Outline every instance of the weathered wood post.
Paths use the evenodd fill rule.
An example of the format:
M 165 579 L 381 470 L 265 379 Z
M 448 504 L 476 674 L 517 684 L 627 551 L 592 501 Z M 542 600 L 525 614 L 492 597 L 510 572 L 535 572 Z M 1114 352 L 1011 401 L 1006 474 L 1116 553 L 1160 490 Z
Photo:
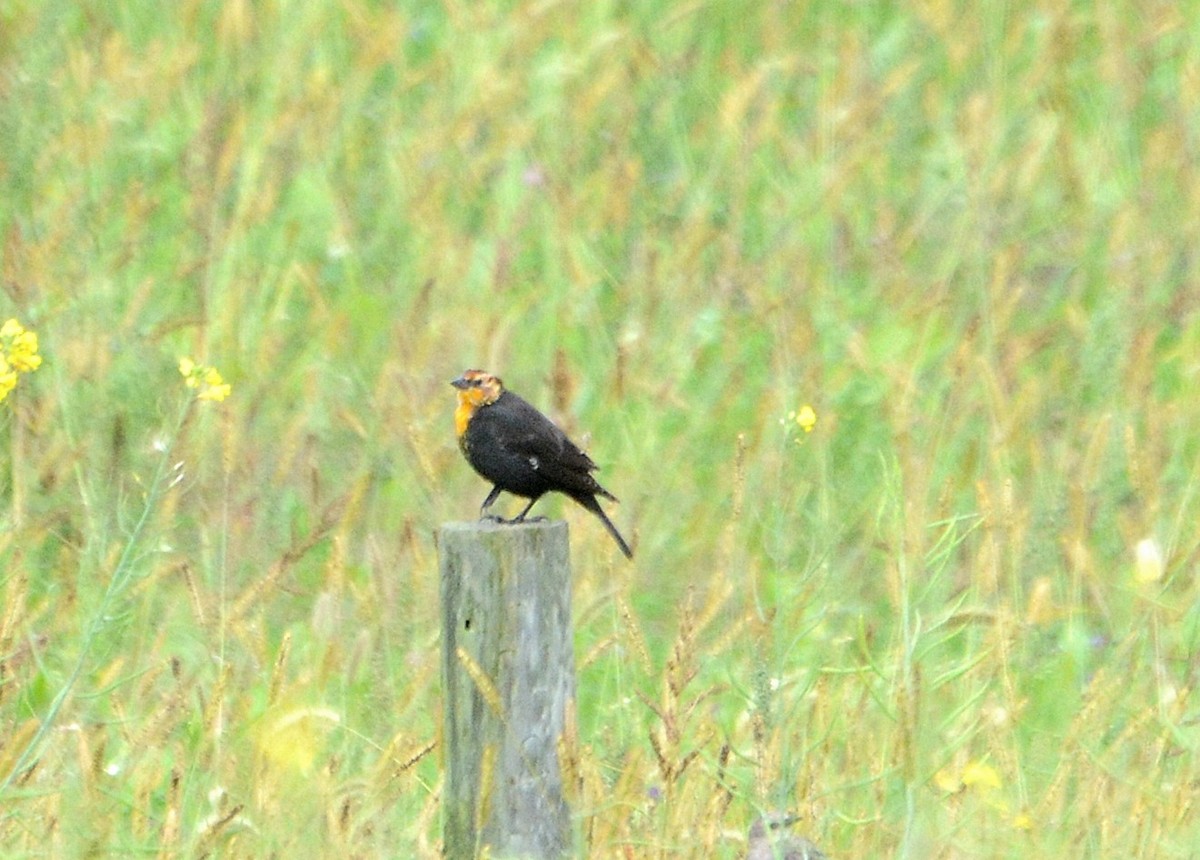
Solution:
M 565 801 L 558 752 L 568 705 L 575 693 L 568 530 L 565 521 L 501 525 L 489 522 L 445 524 L 438 532 L 443 634 L 444 855 L 451 860 L 472 860 L 486 845 L 492 858 L 559 858 L 571 852 L 571 813 Z

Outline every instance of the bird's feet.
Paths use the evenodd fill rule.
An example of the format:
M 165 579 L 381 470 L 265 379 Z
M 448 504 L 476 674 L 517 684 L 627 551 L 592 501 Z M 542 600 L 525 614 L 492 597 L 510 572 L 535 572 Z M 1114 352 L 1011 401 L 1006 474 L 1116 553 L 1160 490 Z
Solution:
M 481 514 L 480 521 L 484 521 L 493 522 L 498 524 L 509 525 L 525 523 L 543 522 L 548 520 L 546 516 L 529 517 L 519 516 L 509 519 L 504 518 L 494 514 Z

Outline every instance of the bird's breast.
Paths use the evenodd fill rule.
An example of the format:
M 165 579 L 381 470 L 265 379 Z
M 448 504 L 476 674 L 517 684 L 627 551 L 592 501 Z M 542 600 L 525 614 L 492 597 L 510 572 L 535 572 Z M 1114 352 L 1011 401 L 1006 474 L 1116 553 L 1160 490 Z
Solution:
M 459 402 L 455 411 L 454 415 L 456 435 L 460 442 L 460 446 L 466 447 L 465 436 L 466 432 L 472 418 L 477 408 L 475 405 L 465 398 L 460 398 Z

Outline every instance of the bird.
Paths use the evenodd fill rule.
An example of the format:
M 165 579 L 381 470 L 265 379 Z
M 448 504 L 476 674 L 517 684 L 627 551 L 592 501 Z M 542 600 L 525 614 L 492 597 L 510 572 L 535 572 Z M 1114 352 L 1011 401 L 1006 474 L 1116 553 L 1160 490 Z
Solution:
M 772 812 L 764 815 L 753 822 L 750 828 L 746 860 L 826 860 L 826 855 L 806 837 L 788 834 L 785 829 L 800 820 L 799 816 L 789 813 Z
M 460 449 L 474 470 L 494 485 L 480 508 L 481 518 L 487 518 L 487 510 L 503 492 L 530 499 L 528 504 L 513 520 L 489 517 L 503 523 L 522 523 L 530 509 L 546 492 L 555 491 L 565 494 L 599 518 L 626 557 L 632 559 L 632 550 L 599 504 L 598 497 L 616 501 L 616 497 L 600 485 L 591 474 L 599 467 L 558 426 L 520 396 L 505 389 L 501 378 L 482 370 L 470 369 L 450 382 L 457 390 L 457 407 L 454 414 L 456 433 Z

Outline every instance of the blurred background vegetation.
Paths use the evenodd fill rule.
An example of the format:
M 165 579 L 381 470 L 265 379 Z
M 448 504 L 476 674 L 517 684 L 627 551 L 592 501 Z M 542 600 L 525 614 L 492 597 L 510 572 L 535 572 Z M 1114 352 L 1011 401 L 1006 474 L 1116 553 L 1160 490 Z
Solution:
M 578 727 L 564 745 L 581 857 L 741 857 L 748 822 L 764 808 L 794 808 L 829 857 L 1192 857 L 1199 841 L 1197 501 L 1200 347 L 1200 25 L 1189 4 L 1020 0 L 1005 3 L 625 2 L 43 2 L 0 0 L 0 313 L 37 332 L 44 363 L 3 402 L 0 443 L 0 840 L 7 856 L 436 856 L 441 831 L 436 526 L 475 515 L 486 489 L 455 450 L 450 379 L 467 367 L 489 368 L 584 442 L 621 503 L 611 514 L 636 548 L 630 565 L 589 515 L 555 499 L 539 509 L 572 523 L 579 675 Z M 233 391 L 224 402 L 194 402 L 176 366 L 184 354 L 218 369 Z M 806 403 L 818 416 L 810 434 L 795 419 Z

